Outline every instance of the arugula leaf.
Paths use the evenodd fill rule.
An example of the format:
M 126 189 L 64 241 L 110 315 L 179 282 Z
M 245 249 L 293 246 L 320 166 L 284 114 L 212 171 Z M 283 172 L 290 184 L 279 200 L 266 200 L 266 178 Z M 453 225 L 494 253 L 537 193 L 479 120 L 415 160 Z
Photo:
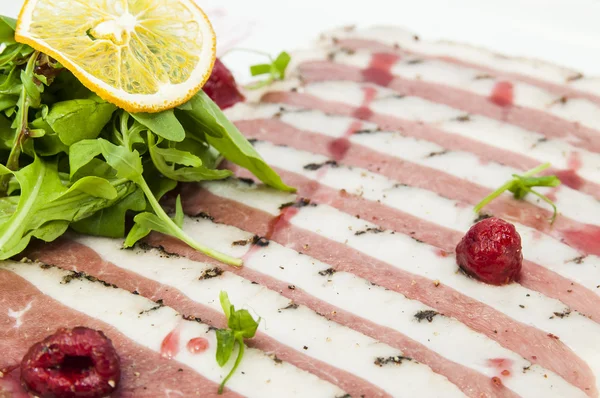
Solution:
M 136 189 L 112 206 L 99 210 L 89 217 L 83 219 L 72 224 L 71 227 L 78 232 L 90 235 L 114 238 L 123 238 L 125 235 L 125 218 L 128 211 L 133 211 L 137 212 L 142 211 L 146 208 L 146 201 L 143 193 L 140 189 Z
M 481 201 L 474 207 L 474 211 L 478 213 L 489 203 L 506 191 L 513 193 L 514 198 L 520 200 L 524 199 L 527 194 L 532 193 L 547 203 L 551 205 L 554 211 L 549 223 L 553 224 L 557 216 L 557 208 L 553 201 L 531 188 L 536 187 L 558 187 L 561 183 L 560 178 L 553 176 L 533 177 L 550 167 L 551 163 L 545 163 L 521 175 L 512 174 L 513 179 L 508 181 Z
M 227 382 L 237 369 L 243 357 L 245 349 L 244 338 L 253 338 L 260 322 L 261 318 L 255 321 L 248 311 L 244 309 L 238 310 L 232 305 L 226 292 L 221 291 L 219 296 L 221 305 L 227 319 L 228 329 L 220 329 L 216 330 L 217 342 L 216 361 L 222 368 L 229 360 L 236 345 L 238 346 L 238 354 L 235 362 L 228 375 L 222 380 L 217 393 L 222 394 L 224 387 Z
M 175 215 L 173 218 L 174 223 L 180 228 L 182 229 L 183 228 L 184 218 L 184 214 L 182 206 L 181 197 L 182 196 L 178 195 L 176 201 L 176 206 Z
M 81 167 L 86 165 L 94 158 L 102 153 L 100 141 L 96 139 L 85 139 L 75 143 L 70 146 L 69 155 L 70 176 L 72 177 Z
M 239 131 L 232 122 L 228 120 L 219 108 L 204 92 L 200 90 L 188 103 L 188 110 L 179 110 L 178 117 L 188 123 L 188 132 L 195 135 L 200 139 L 204 138 L 212 146 L 217 150 L 227 159 L 249 170 L 262 181 L 268 185 L 284 191 L 292 192 L 296 190 L 285 184 L 277 174 L 266 163 L 247 140 Z
M 21 169 L 14 174 L 20 185 L 21 191 L 21 198 L 15 212 L 12 215 L 9 220 L 0 225 L 0 259 L 4 259 L 9 258 L 5 255 L 10 252 L 14 247 L 18 246 L 26 234 L 28 225 L 31 219 L 43 203 L 50 202 L 67 189 L 62 184 L 58 176 L 56 164 L 48 163 L 37 157 L 32 164 Z
M 47 116 L 46 121 L 57 134 L 60 139 L 65 145 L 69 146 L 79 141 L 87 139 L 93 139 L 97 137 L 105 126 L 111 119 L 113 112 L 118 108 L 114 105 L 99 99 L 75 99 L 66 101 L 58 102 L 51 106 Z
M 139 113 L 131 114 L 131 116 L 141 124 L 149 128 L 153 132 L 163 138 L 171 141 L 180 142 L 185 138 L 185 132 L 183 127 L 174 114 L 173 110 L 168 110 L 157 113 Z
M 6 16 L 4 16 L 0 15 L 0 20 L 12 30 L 13 34 L 16 29 L 17 20 L 13 18 Z
M 7 45 L 13 44 L 15 43 L 14 36 L 15 29 L 16 25 L 16 20 L 6 17 L 0 17 L 0 43 L 3 43 Z
M 226 178 L 232 175 L 232 171 L 226 170 L 208 169 L 202 165 L 202 160 L 189 152 L 182 151 L 175 148 L 161 148 L 155 142 L 152 133 L 148 133 L 148 146 L 152 161 L 157 170 L 163 175 L 168 178 L 176 181 L 189 182 L 196 182 L 206 180 L 218 180 Z M 175 168 L 175 164 L 179 164 L 191 167 L 185 167 Z M 171 166 L 167 162 L 172 162 Z
M 274 61 L 269 55 L 270 63 L 257 64 L 250 67 L 250 72 L 252 76 L 268 75 L 267 79 L 253 83 L 245 87 L 248 89 L 258 89 L 266 86 L 277 80 L 284 80 L 286 70 L 291 60 L 291 56 L 285 51 L 279 54 Z

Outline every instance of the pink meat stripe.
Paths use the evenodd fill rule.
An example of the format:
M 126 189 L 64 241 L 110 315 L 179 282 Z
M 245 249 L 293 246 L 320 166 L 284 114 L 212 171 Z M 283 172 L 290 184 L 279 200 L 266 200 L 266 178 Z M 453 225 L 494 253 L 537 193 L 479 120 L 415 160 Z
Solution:
M 397 28 L 374 28 L 365 30 L 344 29 L 323 34 L 316 49 L 295 54 L 288 78 L 254 95 L 261 101 L 234 106 L 227 113 L 270 165 L 298 192 L 282 193 L 256 183 L 249 172 L 229 163 L 236 177 L 225 181 L 184 185 L 181 190 L 185 212 L 184 229 L 195 238 L 223 252 L 244 258 L 244 267 L 232 268 L 207 257 L 174 239 L 154 233 L 132 250 L 121 250 L 122 241 L 73 235 L 29 249 L 26 260 L 0 265 L 0 309 L 0 396 L 28 397 L 20 383 L 18 365 L 27 348 L 58 328 L 82 325 L 102 330 L 111 338 L 122 359 L 123 375 L 117 397 L 191 396 L 216 397 L 217 386 L 227 372 L 215 363 L 216 329 L 226 326 L 217 294 L 226 289 L 235 304 L 263 319 L 242 363 L 225 392 L 225 397 L 499 397 L 600 397 L 600 85 L 576 72 L 535 61 L 514 59 L 458 44 L 426 41 Z M 554 225 L 549 225 L 550 208 L 537 200 L 517 201 L 507 194 L 492 202 L 483 212 L 512 221 L 523 238 L 525 259 L 520 280 L 507 286 L 491 287 L 463 275 L 456 265 L 453 248 L 478 217 L 471 208 L 509 177 L 547 161 L 554 163 L 549 172 L 564 181 L 561 187 L 542 191 L 558 204 L 560 214 Z M 185 344 L 198 337 L 208 340 L 208 352 L 195 354 Z

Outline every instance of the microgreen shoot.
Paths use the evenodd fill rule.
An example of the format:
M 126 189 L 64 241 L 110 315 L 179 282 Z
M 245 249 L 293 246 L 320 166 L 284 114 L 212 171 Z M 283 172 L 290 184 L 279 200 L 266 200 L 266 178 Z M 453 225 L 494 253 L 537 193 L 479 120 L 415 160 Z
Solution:
M 221 305 L 227 320 L 228 327 L 224 329 L 220 329 L 216 330 L 217 342 L 216 361 L 222 367 L 228 363 L 234 350 L 236 345 L 238 346 L 238 354 L 234 364 L 227 376 L 222 380 L 217 393 L 222 394 L 224 386 L 235 372 L 242 360 L 245 348 L 244 341 L 245 338 L 253 338 L 255 334 L 261 319 L 255 320 L 248 311 L 244 309 L 238 310 L 232 305 L 226 292 L 221 291 L 219 296 Z
M 535 177 L 535 175 L 549 168 L 552 165 L 549 163 L 545 163 L 537 167 L 528 171 L 522 175 L 512 174 L 513 179 L 508 181 L 495 191 L 486 197 L 475 206 L 474 210 L 477 214 L 489 203 L 506 191 L 512 192 L 515 199 L 522 200 L 529 193 L 536 195 L 542 200 L 552 206 L 553 210 L 553 215 L 549 222 L 553 224 L 557 216 L 557 208 L 553 201 L 531 188 L 536 187 L 558 187 L 561 183 L 560 179 L 554 175 L 548 176 Z
M 291 56 L 285 51 L 281 52 L 274 58 L 269 54 L 261 51 L 239 48 L 230 50 L 233 51 L 240 51 L 257 54 L 268 58 L 269 62 L 265 63 L 257 64 L 250 66 L 250 72 L 252 77 L 261 76 L 267 76 L 266 79 L 255 82 L 245 86 L 246 89 L 252 90 L 261 88 L 267 86 L 275 81 L 284 80 L 286 75 L 286 70 L 291 60 Z

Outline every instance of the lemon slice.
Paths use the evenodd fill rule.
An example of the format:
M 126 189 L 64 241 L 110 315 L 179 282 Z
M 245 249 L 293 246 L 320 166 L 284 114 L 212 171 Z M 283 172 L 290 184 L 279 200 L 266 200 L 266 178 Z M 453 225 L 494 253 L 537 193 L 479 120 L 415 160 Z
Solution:
M 177 106 L 185 102 L 197 92 L 209 78 L 216 56 L 216 36 L 205 13 L 191 0 L 27 0 L 22 8 L 17 24 L 15 38 L 19 42 L 28 44 L 35 49 L 51 56 L 72 72 L 84 85 L 104 99 L 130 112 L 156 112 Z

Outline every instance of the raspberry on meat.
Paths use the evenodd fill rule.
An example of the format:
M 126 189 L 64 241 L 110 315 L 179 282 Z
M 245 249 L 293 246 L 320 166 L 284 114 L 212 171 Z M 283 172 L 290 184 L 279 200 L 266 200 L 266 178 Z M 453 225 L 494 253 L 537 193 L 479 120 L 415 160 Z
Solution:
M 26 354 L 21 363 L 21 381 L 25 388 L 31 393 L 41 398 L 74 398 L 78 397 L 95 398 L 106 397 L 117 389 L 120 378 L 120 360 L 117 353 L 110 340 L 102 332 L 84 327 L 76 327 L 72 329 L 60 329 L 56 333 L 33 345 Z
M 474 224 L 456 247 L 456 256 L 458 265 L 469 275 L 488 284 L 499 285 L 507 284 L 517 279 L 521 270 L 523 257 L 522 253 L 521 238 L 513 225 L 499 218 L 491 217 Z
M 210 77 L 203 87 L 204 92 L 222 109 L 229 108 L 237 103 L 245 100 L 245 98 L 239 91 L 233 75 L 219 59 L 216 60 Z

